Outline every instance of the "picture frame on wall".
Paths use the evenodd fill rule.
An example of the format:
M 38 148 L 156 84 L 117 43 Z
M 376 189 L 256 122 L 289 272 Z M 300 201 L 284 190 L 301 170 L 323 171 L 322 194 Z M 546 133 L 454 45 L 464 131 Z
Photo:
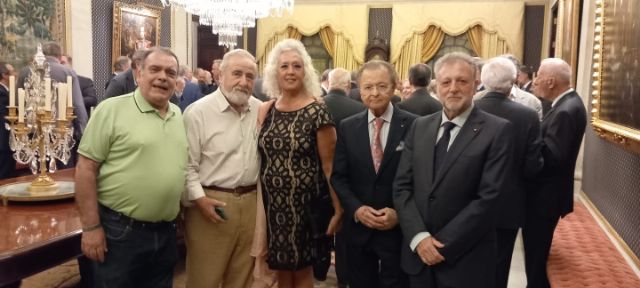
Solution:
M 640 11 L 637 1 L 604 0 L 597 3 L 595 19 L 595 28 L 592 83 L 592 126 L 597 135 L 607 140 L 615 143 L 630 151 L 640 154 Z
M 113 14 L 113 19 L 112 60 L 120 56 L 127 56 L 131 58 L 134 52 L 141 49 L 145 49 L 159 45 L 160 41 L 161 17 L 161 9 L 156 7 L 144 4 L 130 4 L 114 1 Z
M 4 1 L 0 18 L 0 24 L 3 28 L 0 34 L 0 59 L 3 59 L 15 67 L 22 67 L 29 64 L 36 52 L 36 48 L 39 43 L 43 44 L 47 42 L 54 41 L 61 46 L 63 53 L 70 54 L 71 49 L 70 28 L 70 0 L 54 0 L 52 1 Z

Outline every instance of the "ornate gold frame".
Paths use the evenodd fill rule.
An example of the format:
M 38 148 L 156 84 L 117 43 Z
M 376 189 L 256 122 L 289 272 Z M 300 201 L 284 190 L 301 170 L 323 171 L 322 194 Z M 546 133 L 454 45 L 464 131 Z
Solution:
M 144 4 L 137 4 L 133 5 L 124 3 L 118 1 L 114 1 L 113 16 L 113 27 L 112 50 L 112 60 L 122 55 L 121 46 L 121 40 L 123 29 L 122 30 L 124 24 L 122 20 L 122 16 L 123 12 L 137 15 L 143 17 L 152 18 L 155 23 L 155 40 L 151 46 L 158 46 L 160 42 L 161 16 L 162 10 L 155 6 Z
M 592 81 L 592 116 L 591 121 L 593 128 L 597 135 L 607 140 L 617 144 L 624 148 L 636 153 L 640 153 L 640 130 L 633 129 L 616 123 L 600 119 L 600 102 L 603 86 L 602 84 L 605 61 L 603 51 L 604 51 L 605 39 L 604 35 L 605 25 L 604 13 L 606 4 L 604 0 L 596 0 L 594 39 L 593 68 Z

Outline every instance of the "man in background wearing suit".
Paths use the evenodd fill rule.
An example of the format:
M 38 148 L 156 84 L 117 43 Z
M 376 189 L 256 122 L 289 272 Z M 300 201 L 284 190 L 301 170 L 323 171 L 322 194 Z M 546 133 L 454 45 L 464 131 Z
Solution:
M 133 92 L 137 87 L 136 76 L 139 70 L 142 63 L 142 57 L 144 54 L 144 49 L 140 50 L 137 50 L 132 56 L 130 68 L 125 72 L 119 74 L 111 79 L 108 84 L 104 95 L 105 99 L 126 94 Z
M 410 276 L 411 288 L 434 287 L 495 287 L 495 262 L 496 254 L 495 219 L 497 212 L 498 197 L 504 189 L 511 163 L 512 147 L 512 127 L 508 121 L 489 114 L 473 106 L 472 100 L 477 84 L 473 59 L 464 53 L 450 53 L 439 59 L 435 65 L 438 97 L 443 104 L 443 111 L 417 119 L 407 134 L 402 155 L 395 180 L 393 198 L 399 221 L 405 239 L 402 244 L 401 266 Z
M 525 65 L 521 65 L 518 72 L 517 83 L 520 88 L 521 89 L 529 93 L 532 93 L 533 80 L 533 68 Z M 551 102 L 543 98 L 536 96 L 540 100 L 542 107 L 542 114 L 545 115 L 551 108 Z
M 404 110 L 420 116 L 425 116 L 439 111 L 443 108 L 440 102 L 432 97 L 430 95 L 426 88 L 429 84 L 431 80 L 431 69 L 425 64 L 420 63 L 413 66 L 409 69 L 409 81 L 415 90 L 408 99 L 397 104 L 398 107 Z
M 488 91 L 483 98 L 475 102 L 476 106 L 484 111 L 510 121 L 513 126 L 513 165 L 511 169 L 503 171 L 508 174 L 507 187 L 500 196 L 498 209 L 499 213 L 496 232 L 497 246 L 496 287 L 507 288 L 509 272 L 513 250 L 518 230 L 523 225 L 524 217 L 526 190 L 531 184 L 526 181 L 533 179 L 542 167 L 543 163 L 540 151 L 541 144 L 540 133 L 540 124 L 537 114 L 533 109 L 508 99 L 509 94 L 515 81 L 517 70 L 511 61 L 501 57 L 497 57 L 490 60 L 483 66 L 481 79 Z
M 196 84 L 192 83 L 186 78 L 186 74 L 189 69 L 186 65 L 181 65 L 178 71 L 178 79 L 177 79 L 175 95 L 179 98 L 179 103 L 178 105 L 183 112 L 189 105 L 198 100 L 204 96 L 201 92 L 200 87 Z
M 129 69 L 131 64 L 131 60 L 126 56 L 120 56 L 114 61 L 113 66 L 113 68 L 114 72 L 110 75 L 109 79 L 108 79 L 105 84 L 105 88 L 106 90 L 108 86 L 110 81 L 116 76 Z
M 92 78 L 85 77 L 80 75 L 77 75 L 79 82 L 80 88 L 82 92 L 83 101 L 88 115 L 90 114 L 91 108 L 97 106 L 97 99 L 96 92 Z M 71 69 L 73 69 L 73 60 L 71 56 L 67 55 L 62 55 L 60 63 L 66 66 Z
M 348 117 L 364 110 L 365 110 L 365 106 L 360 102 L 355 101 L 349 98 L 347 94 L 350 90 L 351 85 L 350 80 L 350 72 L 342 68 L 335 68 L 328 74 L 329 88 L 329 93 L 323 98 L 326 105 L 333 118 L 335 125 L 339 126 L 340 121 Z
M 13 177 L 14 175 L 16 162 L 13 157 L 13 153 L 9 146 L 9 131 L 5 129 L 5 123 L 6 121 L 4 117 L 8 115 L 8 111 L 7 107 L 9 104 L 9 100 L 10 92 L 9 94 L 10 85 L 9 80 L 10 76 L 15 76 L 15 72 L 14 68 L 11 64 L 1 61 L 0 62 L 0 180 Z M 13 100 L 17 102 L 17 99 Z
M 347 239 L 347 259 L 349 270 L 349 286 L 354 288 L 365 287 L 407 287 L 408 281 L 407 277 L 400 268 L 400 250 L 402 235 L 398 225 L 397 212 L 393 207 L 392 186 L 400 156 L 404 145 L 402 141 L 406 132 L 416 116 L 396 108 L 390 103 L 397 81 L 397 76 L 391 64 L 376 59 L 364 64 L 359 73 L 358 82 L 361 92 L 363 102 L 368 109 L 342 121 L 339 126 L 331 182 L 344 208 L 343 230 Z
M 365 110 L 365 106 L 360 102 L 350 99 L 347 95 L 351 88 L 351 79 L 350 72 L 342 68 L 335 68 L 328 73 L 329 93 L 323 98 L 327 108 L 331 114 L 335 124 L 339 127 L 339 123 L 344 119 Z M 335 240 L 335 267 L 338 283 L 338 287 L 347 287 L 348 281 L 348 265 L 346 261 L 347 255 L 347 249 L 345 235 L 342 229 L 336 233 Z
M 571 67 L 563 59 L 551 58 L 543 60 L 533 84 L 533 90 L 536 95 L 552 102 L 552 108 L 545 116 L 541 125 L 541 133 L 543 141 L 542 152 L 544 159 L 544 168 L 535 181 L 536 185 L 533 192 L 528 194 L 523 235 L 525 255 L 525 265 L 529 288 L 550 287 L 546 271 L 546 265 L 554 231 L 560 218 L 565 216 L 573 211 L 574 173 L 577 158 L 586 126 L 586 110 L 580 97 L 571 87 Z
M 52 42 L 43 44 L 42 51 L 46 57 L 46 61 L 49 65 L 51 79 L 59 83 L 65 83 L 67 80 L 67 76 L 72 76 L 72 97 L 75 116 L 77 117 L 74 121 L 74 137 L 78 143 L 87 124 L 88 118 L 87 112 L 85 108 L 79 83 L 76 73 L 71 69 L 61 64 L 62 50 L 59 44 Z M 31 72 L 29 67 L 24 67 L 21 71 L 17 84 L 17 88 L 24 88 L 24 83 Z M 69 162 L 74 163 L 74 161 Z

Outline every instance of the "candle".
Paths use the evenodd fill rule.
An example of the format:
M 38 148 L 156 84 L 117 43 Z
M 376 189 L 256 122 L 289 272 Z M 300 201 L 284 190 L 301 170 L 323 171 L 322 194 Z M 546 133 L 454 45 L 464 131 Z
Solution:
M 57 88 L 58 88 L 58 118 L 60 120 L 65 120 L 66 118 L 66 104 L 67 96 L 66 98 L 67 90 L 67 84 L 61 83 L 59 83 Z
M 18 88 L 18 117 L 19 123 L 24 123 L 25 103 L 25 93 L 24 89 L 20 88 L 19 90 Z
M 15 76 L 10 76 L 9 81 L 10 85 L 9 86 L 9 90 L 10 94 L 9 99 L 9 105 L 10 107 L 14 107 L 15 105 Z
M 51 105 L 52 98 L 51 85 L 51 79 L 47 77 L 48 78 L 44 78 L 45 105 L 44 108 L 46 110 L 51 110 L 52 106 Z
M 66 97 L 67 95 L 66 103 L 68 106 L 69 107 L 73 107 L 72 93 L 73 89 L 72 76 L 67 76 L 66 88 L 67 86 Z

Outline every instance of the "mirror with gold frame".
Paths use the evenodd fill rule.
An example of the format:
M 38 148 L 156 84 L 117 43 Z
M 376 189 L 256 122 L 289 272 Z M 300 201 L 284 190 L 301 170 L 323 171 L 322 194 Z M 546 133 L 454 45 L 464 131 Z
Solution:
M 640 153 L 640 26 L 640 2 L 636 1 L 604 0 L 597 0 L 596 9 L 592 85 L 592 125 L 597 135 L 615 143 L 633 152 Z

